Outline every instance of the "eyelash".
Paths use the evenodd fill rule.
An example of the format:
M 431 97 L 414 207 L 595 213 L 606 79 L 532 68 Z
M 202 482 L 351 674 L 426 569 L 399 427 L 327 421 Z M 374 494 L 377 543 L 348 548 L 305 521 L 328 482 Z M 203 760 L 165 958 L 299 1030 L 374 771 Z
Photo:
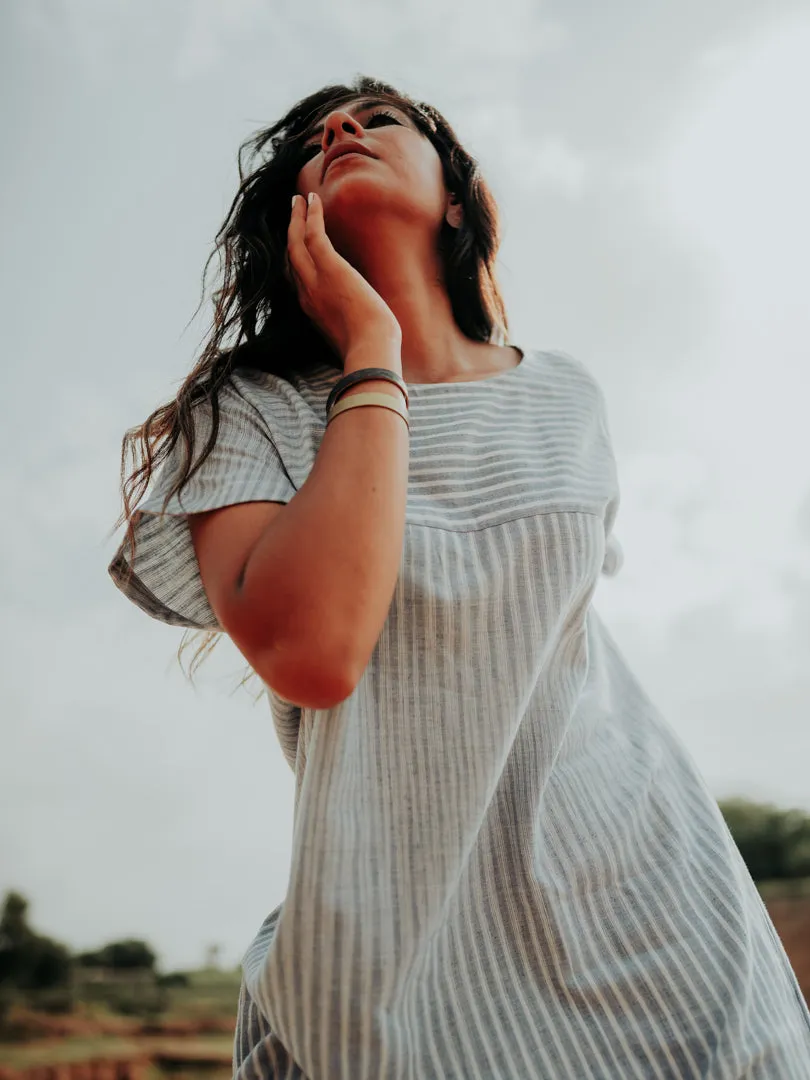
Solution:
M 400 119 L 394 114 L 383 109 L 374 112 L 366 119 L 366 127 L 370 126 L 372 121 L 379 117 L 386 117 L 396 123 L 401 124 Z M 302 154 L 309 157 L 311 152 L 317 153 L 321 148 L 320 143 L 312 143 L 302 148 Z

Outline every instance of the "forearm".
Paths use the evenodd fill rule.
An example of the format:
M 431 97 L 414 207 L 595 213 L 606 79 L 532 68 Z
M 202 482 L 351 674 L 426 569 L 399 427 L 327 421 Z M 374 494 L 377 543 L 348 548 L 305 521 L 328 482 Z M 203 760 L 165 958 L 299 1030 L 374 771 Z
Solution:
M 291 663 L 305 663 L 308 656 L 314 665 L 353 686 L 367 664 L 387 616 L 399 572 L 404 533 L 409 451 L 408 429 L 401 417 L 385 407 L 365 407 L 348 410 L 328 425 L 309 477 L 281 515 L 265 529 L 248 557 L 241 579 L 240 597 L 267 621 L 267 639 L 277 654 L 289 657 Z M 366 367 L 383 367 L 401 374 L 400 343 L 371 339 L 351 349 L 344 363 L 344 374 Z M 388 381 L 368 381 L 351 388 L 340 399 L 371 391 L 388 392 L 401 400 L 401 392 Z

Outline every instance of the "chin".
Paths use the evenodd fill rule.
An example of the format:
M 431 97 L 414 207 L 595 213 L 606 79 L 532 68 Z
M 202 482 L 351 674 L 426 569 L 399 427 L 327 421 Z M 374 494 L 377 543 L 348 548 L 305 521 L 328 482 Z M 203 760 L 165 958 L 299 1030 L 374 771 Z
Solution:
M 321 189 L 324 206 L 339 206 L 349 203 L 356 204 L 360 202 L 371 205 L 378 204 L 383 200 L 390 200 L 393 193 L 380 183 L 380 178 L 367 175 L 368 169 L 366 165 L 353 164 L 345 166 L 337 166 L 334 174 L 327 173 Z
M 424 206 L 414 200 L 412 195 L 398 183 L 395 188 L 379 182 L 379 178 L 365 173 L 363 167 L 349 166 L 343 175 L 331 178 L 327 175 L 322 191 L 325 218 L 336 224 L 341 221 L 357 224 L 359 215 L 364 220 L 384 215 L 414 222 L 418 220 L 426 221 L 435 216 L 435 208 Z

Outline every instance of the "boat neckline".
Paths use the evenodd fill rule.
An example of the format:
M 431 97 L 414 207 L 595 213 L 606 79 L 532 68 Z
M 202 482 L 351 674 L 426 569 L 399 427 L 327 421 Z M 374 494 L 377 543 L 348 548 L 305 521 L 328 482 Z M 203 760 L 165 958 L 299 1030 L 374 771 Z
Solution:
M 510 378 L 523 370 L 530 358 L 531 352 L 514 343 L 509 347 L 516 348 L 521 355 L 520 361 L 514 366 L 503 371 L 497 372 L 479 379 L 465 380 L 455 380 L 418 383 L 406 380 L 407 390 L 445 390 L 460 387 L 478 386 Z

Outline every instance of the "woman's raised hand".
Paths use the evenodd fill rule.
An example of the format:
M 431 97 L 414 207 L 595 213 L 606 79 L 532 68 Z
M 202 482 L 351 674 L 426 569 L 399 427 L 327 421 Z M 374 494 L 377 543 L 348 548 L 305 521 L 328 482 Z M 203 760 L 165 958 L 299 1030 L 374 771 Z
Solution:
M 319 328 L 344 360 L 350 348 L 372 335 L 381 335 L 401 341 L 401 328 L 391 309 L 360 273 L 336 251 L 325 230 L 322 202 L 317 194 L 311 193 L 308 203 L 301 195 L 294 196 L 288 234 L 287 261 L 302 310 Z

